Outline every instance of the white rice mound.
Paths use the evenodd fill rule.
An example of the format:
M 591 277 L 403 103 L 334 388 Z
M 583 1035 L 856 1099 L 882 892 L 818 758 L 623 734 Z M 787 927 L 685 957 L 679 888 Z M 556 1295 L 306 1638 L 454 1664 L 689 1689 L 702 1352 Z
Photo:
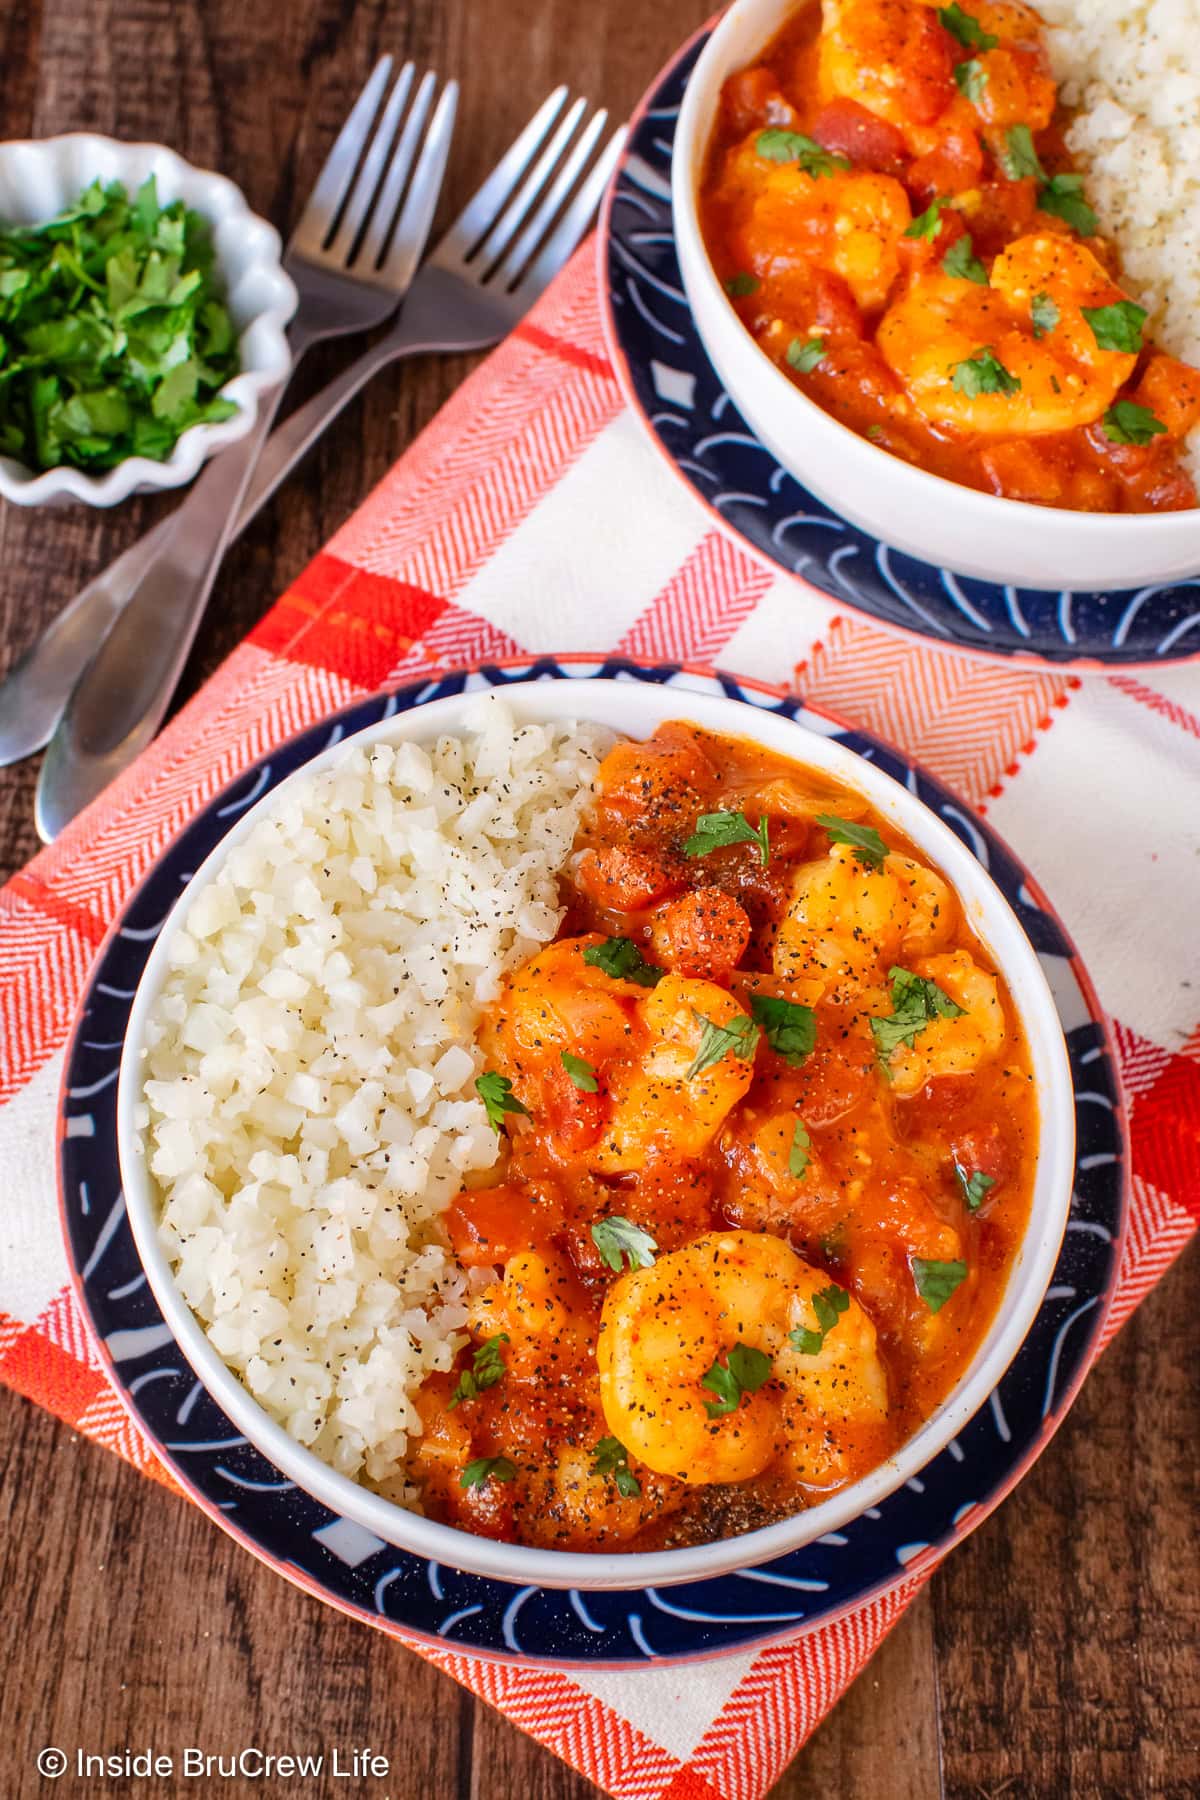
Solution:
M 472 1280 L 448 1250 L 437 1219 L 470 1174 L 494 1165 L 499 1143 L 472 1085 L 484 1062 L 473 1040 L 482 1007 L 496 995 L 500 976 L 553 937 L 560 918 L 556 877 L 566 862 L 610 734 L 574 724 L 516 725 L 500 698 L 488 697 L 472 713 L 464 739 L 349 749 L 337 765 L 291 785 L 193 902 L 169 949 L 170 973 L 149 1017 L 139 1129 L 161 1203 L 161 1238 L 181 1290 L 217 1351 L 282 1427 L 338 1470 L 411 1505 L 418 1498 L 404 1471 L 410 1440 L 421 1428 L 412 1397 L 430 1372 L 449 1370 L 462 1343 Z
M 1200 0 L 1034 0 L 1049 28 L 1046 41 L 1063 102 L 1079 114 L 1068 131 L 1067 146 L 1087 177 L 1087 194 L 1106 234 L 1117 243 L 1125 273 L 1139 302 L 1148 309 L 1153 336 L 1163 349 L 1188 362 L 1200 365 Z M 1193 473 L 1200 474 L 1193 433 Z

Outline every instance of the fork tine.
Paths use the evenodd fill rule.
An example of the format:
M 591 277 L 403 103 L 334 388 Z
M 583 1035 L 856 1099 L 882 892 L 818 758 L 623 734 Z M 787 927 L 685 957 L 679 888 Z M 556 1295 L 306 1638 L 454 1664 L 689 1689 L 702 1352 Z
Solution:
M 479 266 L 476 274 L 478 279 L 487 279 L 497 266 L 526 216 L 561 160 L 587 109 L 587 101 L 581 98 L 574 102 L 557 128 L 550 142 L 525 180 L 479 248 Z
M 464 259 L 490 228 L 548 134 L 566 101 L 568 90 L 564 84 L 551 93 L 484 182 L 463 208 L 438 245 L 435 253 L 440 261 L 447 263 Z
M 325 162 L 309 200 L 293 234 L 293 243 L 304 238 L 317 247 L 323 244 L 336 220 L 338 212 L 349 186 L 390 76 L 393 58 L 386 54 L 376 66 L 363 89 Z
M 388 233 L 403 184 L 398 182 L 394 198 L 387 191 L 377 209 L 366 247 L 388 281 L 403 291 L 409 285 L 426 244 L 437 204 L 452 139 L 459 91 L 457 82 L 451 80 L 443 90 L 425 136 L 417 166 L 388 250 Z M 393 162 L 399 160 L 403 145 Z M 393 179 L 389 170 L 388 187 Z
M 341 221 L 327 249 L 338 262 L 349 263 L 360 230 L 371 209 L 399 127 L 415 76 L 415 65 L 409 61 L 402 68 L 389 96 L 344 206 Z
M 590 226 L 629 135 L 624 125 L 615 132 L 570 205 L 514 291 L 513 298 L 525 306 L 531 305 L 569 258 Z
M 586 168 L 607 121 L 607 111 L 601 108 L 593 116 L 573 147 L 546 195 L 499 270 L 499 277 L 505 286 L 515 285 L 523 268 L 531 261 L 543 238 L 579 178 Z
M 401 134 L 388 163 L 366 222 L 366 230 L 357 260 L 370 269 L 375 267 L 387 242 L 425 127 L 438 77 L 431 71 L 427 71 L 419 84 Z

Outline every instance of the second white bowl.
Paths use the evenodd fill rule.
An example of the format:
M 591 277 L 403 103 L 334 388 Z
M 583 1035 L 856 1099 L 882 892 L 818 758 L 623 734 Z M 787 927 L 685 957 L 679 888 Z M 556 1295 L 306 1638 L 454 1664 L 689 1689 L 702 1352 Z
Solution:
M 1101 591 L 1175 581 L 1200 573 L 1200 509 L 1154 515 L 1104 515 L 1032 505 L 975 491 L 908 464 L 848 429 L 806 396 L 764 353 L 739 318 L 714 271 L 700 228 L 697 198 L 723 85 L 729 76 L 754 61 L 797 8 L 795 0 L 735 0 L 710 37 L 689 79 L 673 143 L 672 192 L 675 234 L 682 280 L 704 347 L 734 402 L 750 426 L 788 472 L 847 520 L 906 553 L 962 575 L 1034 588 Z

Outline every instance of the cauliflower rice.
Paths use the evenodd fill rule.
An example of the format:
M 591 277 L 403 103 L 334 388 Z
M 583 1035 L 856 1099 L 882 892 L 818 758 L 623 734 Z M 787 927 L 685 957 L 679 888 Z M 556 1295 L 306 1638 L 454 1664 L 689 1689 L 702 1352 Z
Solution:
M 1200 366 L 1200 25 L 1200 0 L 1034 0 L 1048 27 L 1047 43 L 1063 102 L 1079 113 L 1066 135 L 1068 147 L 1088 177 L 1087 193 L 1105 232 L 1115 241 L 1135 296 L 1149 310 L 1152 333 L 1164 351 Z M 1195 433 L 1190 440 L 1191 473 L 1200 480 L 1200 451 Z
M 341 1472 L 410 1504 L 417 1496 L 404 1477 L 409 1438 L 421 1428 L 412 1397 L 429 1373 L 449 1370 L 462 1343 L 472 1280 L 448 1251 L 437 1218 L 471 1173 L 494 1165 L 499 1145 L 472 1083 L 484 1065 L 473 1040 L 481 1009 L 496 995 L 500 976 L 554 936 L 560 917 L 556 877 L 568 857 L 609 733 L 571 724 L 517 726 L 501 701 L 489 696 L 470 718 L 464 740 L 351 748 L 335 766 L 291 785 L 195 899 L 169 950 L 170 972 L 148 1018 L 139 1129 L 162 1204 L 160 1233 L 181 1290 L 219 1353 L 281 1426 Z

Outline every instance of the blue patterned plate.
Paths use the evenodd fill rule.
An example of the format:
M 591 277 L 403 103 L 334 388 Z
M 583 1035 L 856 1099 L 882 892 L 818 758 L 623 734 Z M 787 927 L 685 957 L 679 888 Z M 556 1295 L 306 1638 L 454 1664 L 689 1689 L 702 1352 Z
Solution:
M 666 68 L 636 113 L 602 220 L 602 281 L 613 361 L 630 401 L 667 459 L 723 524 L 760 555 L 881 622 L 960 648 L 1056 663 L 1155 664 L 1200 656 L 1200 579 L 1121 592 L 1052 592 L 1001 586 L 938 569 L 885 545 L 841 518 L 779 466 L 734 408 L 704 350 L 683 290 L 676 257 L 670 191 L 670 162 L 676 121 L 685 84 L 709 34 L 706 27 Z
M 1010 851 L 942 788 L 896 753 L 772 688 L 678 668 L 578 658 L 491 665 L 370 698 L 286 744 L 210 804 L 163 854 L 102 946 L 67 1056 L 60 1144 L 60 1194 L 68 1253 L 80 1299 L 115 1387 L 162 1460 L 215 1522 L 289 1579 L 378 1627 L 467 1651 L 558 1664 L 616 1665 L 720 1653 L 787 1636 L 827 1621 L 935 1559 L 990 1512 L 1042 1448 L 1064 1415 L 1087 1365 L 1113 1284 L 1124 1212 L 1124 1158 L 1117 1086 L 1104 1026 L 1070 941 Z M 1017 913 L 1048 974 L 1065 1027 L 1077 1097 L 1078 1162 L 1070 1219 L 1051 1288 L 1028 1338 L 988 1404 L 922 1474 L 841 1531 L 765 1566 L 687 1585 L 596 1593 L 517 1587 L 433 1564 L 387 1545 L 357 1524 L 334 1514 L 288 1480 L 241 1437 L 199 1385 L 165 1325 L 140 1266 L 121 1197 L 115 1133 L 116 1073 L 133 995 L 165 915 L 189 877 L 248 806 L 342 735 L 445 696 L 522 681 L 598 677 L 672 685 L 686 713 L 688 693 L 717 692 L 777 712 L 872 759 L 935 810 L 983 861 Z

